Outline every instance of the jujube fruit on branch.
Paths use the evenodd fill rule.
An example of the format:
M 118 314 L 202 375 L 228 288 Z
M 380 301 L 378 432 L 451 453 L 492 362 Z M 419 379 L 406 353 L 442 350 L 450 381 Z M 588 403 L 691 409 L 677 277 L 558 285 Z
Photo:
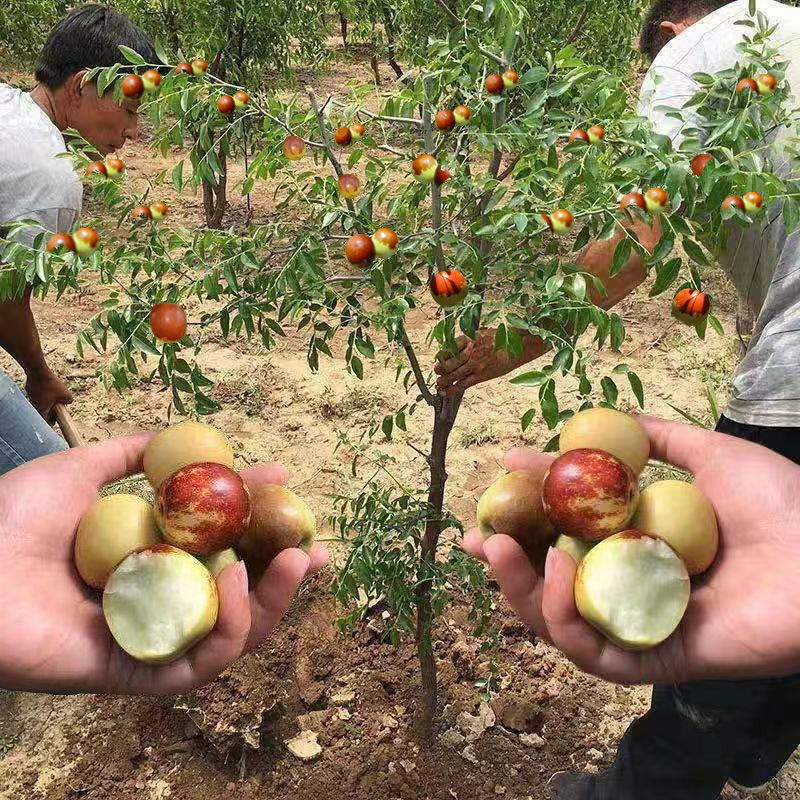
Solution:
M 736 87 L 736 93 L 738 94 L 746 90 L 749 90 L 753 92 L 758 93 L 758 85 L 754 79 L 750 78 L 744 78 L 740 80 Z
M 757 85 L 759 93 L 765 96 L 773 94 L 777 86 L 777 82 L 774 76 L 769 73 L 761 74 L 757 79 Z
M 589 144 L 589 136 L 587 131 L 583 129 L 575 129 L 570 133 L 569 138 L 569 142 L 580 141 Z
M 380 228 L 373 234 L 372 238 L 375 254 L 380 258 L 388 258 L 394 255 L 397 249 L 399 243 L 399 239 L 396 233 L 390 229 L 386 228 Z
M 132 553 L 123 560 L 108 579 L 103 596 L 103 612 L 109 628 L 117 644 L 133 658 L 151 664 L 167 664 L 176 660 L 213 629 L 217 621 L 219 602 L 216 580 L 201 562 L 188 553 L 165 543 L 160 543 Z
M 350 237 L 345 246 L 345 254 L 348 261 L 351 265 L 364 269 L 368 268 L 374 261 L 376 254 L 374 242 L 370 237 L 364 234 L 357 234 Z
M 191 63 L 192 72 L 194 76 L 200 76 L 206 73 L 208 66 L 207 62 L 202 58 L 195 58 Z
M 677 293 L 673 300 L 671 313 L 674 318 L 685 324 L 696 327 L 702 323 L 709 315 L 711 306 L 710 299 L 703 293 L 696 289 L 684 288 Z
M 630 192 L 624 196 L 620 202 L 620 210 L 626 210 L 631 206 L 636 206 L 645 211 L 647 210 L 647 204 L 643 194 L 636 192 Z
M 636 509 L 639 497 L 638 479 L 628 465 L 608 452 L 596 449 L 583 448 L 570 451 L 558 457 L 550 466 L 544 478 L 542 493 L 545 512 L 560 533 L 591 541 L 601 540 L 627 527 Z
M 721 208 L 723 212 L 732 206 L 734 206 L 744 212 L 745 208 L 744 202 L 742 198 L 738 196 L 728 196 L 723 202 Z
M 152 218 L 152 213 L 149 207 L 145 205 L 139 205 L 134 208 L 131 213 L 131 218 L 135 221 L 139 221 L 148 220 Z
M 548 548 L 555 540 L 557 533 L 545 512 L 542 501 L 542 482 L 545 468 L 538 470 L 520 470 L 507 473 L 494 482 L 482 495 L 477 505 L 477 521 L 481 533 L 486 539 L 496 534 L 507 534 L 520 545 L 539 574 L 544 575 L 544 562 Z
M 343 197 L 350 199 L 354 198 L 359 195 L 361 188 L 361 182 L 357 175 L 353 174 L 345 173 L 338 178 L 337 187 L 339 194 Z
M 567 235 L 572 229 L 574 225 L 574 217 L 571 212 L 565 209 L 558 209 L 550 215 L 541 215 L 548 226 L 556 235 L 563 236 Z
M 469 108 L 463 105 L 459 105 L 453 110 L 453 114 L 456 125 L 460 127 L 468 124 L 471 117 L 471 112 Z
M 443 132 L 450 132 L 456 127 L 456 120 L 452 111 L 444 109 L 439 111 L 438 112 L 435 117 L 435 124 L 438 129 Z
M 56 233 L 51 236 L 46 245 L 46 252 L 50 252 L 62 249 L 63 248 L 69 251 L 75 252 L 76 248 L 73 238 L 70 234 L 64 233 Z
M 357 140 L 363 137 L 365 133 L 365 126 L 358 122 L 350 124 L 349 128 L 351 135 L 354 140 Z
M 306 149 L 305 141 L 301 138 L 295 135 L 290 135 L 285 138 L 283 144 L 283 152 L 287 159 L 294 161 L 300 160 L 305 155 Z
M 153 93 L 158 90 L 162 82 L 162 77 L 160 73 L 154 69 L 148 69 L 141 75 L 144 89 L 147 93 Z
M 465 277 L 459 270 L 444 270 L 432 276 L 429 282 L 429 290 L 436 303 L 445 308 L 450 308 L 462 302 L 468 294 L 468 285 Z
M 657 216 L 665 212 L 668 208 L 670 203 L 670 199 L 666 191 L 660 188 L 649 188 L 645 194 L 646 210 L 653 216 Z
M 250 99 L 248 94 L 241 90 L 236 92 L 233 96 L 235 107 L 238 110 L 243 110 L 249 103 Z
M 149 322 L 151 330 L 156 339 L 162 342 L 171 343 L 180 341 L 186 334 L 188 323 L 184 309 L 177 303 L 159 303 L 152 308 L 149 317 Z
M 99 236 L 93 228 L 83 227 L 76 230 L 73 234 L 73 238 L 76 251 L 79 256 L 88 256 L 95 252 L 99 243 Z
M 152 219 L 158 221 L 166 217 L 168 213 L 168 206 L 162 201 L 156 201 L 150 205 L 150 208 Z
M 451 177 L 451 172 L 448 170 L 438 166 L 437 167 L 434 181 L 437 186 L 441 186 L 445 182 Z
M 511 69 L 507 69 L 502 76 L 503 84 L 506 90 L 512 91 L 517 88 L 517 86 L 519 79 L 518 73 Z
M 171 475 L 189 464 L 211 462 L 233 467 L 233 448 L 222 432 L 210 425 L 200 422 L 188 421 L 170 427 L 158 433 L 147 445 L 143 458 L 143 466 L 146 478 L 156 491 L 163 481 Z
M 702 173 L 708 163 L 713 160 L 713 156 L 709 154 L 698 154 L 691 160 L 691 169 L 694 175 L 699 177 Z
M 85 173 L 86 175 L 99 174 L 105 177 L 109 176 L 108 175 L 108 171 L 106 165 L 102 162 L 92 162 L 87 168 Z
M 590 143 L 594 145 L 600 144 L 605 138 L 606 133 L 604 128 L 598 125 L 593 125 L 587 131 Z
M 241 477 L 228 466 L 212 462 L 190 464 L 177 471 L 161 483 L 156 496 L 155 511 L 156 521 L 166 541 L 194 555 L 211 553 L 231 547 L 240 539 L 249 521 L 251 512 L 249 491 Z
M 763 206 L 763 197 L 758 192 L 750 191 L 745 194 L 742 198 L 745 212 L 751 215 L 755 215 L 759 213 Z
M 234 112 L 235 104 L 233 97 L 224 93 L 217 99 L 217 108 L 220 114 L 227 116 Z
M 124 97 L 128 99 L 139 99 L 144 92 L 144 85 L 141 77 L 136 74 L 130 74 L 121 80 L 121 91 Z
M 338 145 L 343 146 L 349 145 L 353 137 L 350 128 L 345 126 L 340 126 L 334 133 L 334 140 Z
M 174 70 L 174 74 L 179 75 L 183 74 L 190 75 L 194 75 L 193 70 L 191 65 L 187 62 L 181 62 L 176 65 Z
M 116 178 L 122 175 L 125 170 L 125 165 L 119 158 L 113 157 L 106 158 L 105 164 L 108 176 L 112 178 Z
M 496 73 L 489 74 L 485 81 L 485 88 L 488 93 L 495 96 L 502 94 L 505 85 L 502 76 Z
M 417 157 L 412 163 L 412 172 L 416 180 L 423 184 L 429 184 L 434 181 L 438 163 L 432 155 L 424 154 Z

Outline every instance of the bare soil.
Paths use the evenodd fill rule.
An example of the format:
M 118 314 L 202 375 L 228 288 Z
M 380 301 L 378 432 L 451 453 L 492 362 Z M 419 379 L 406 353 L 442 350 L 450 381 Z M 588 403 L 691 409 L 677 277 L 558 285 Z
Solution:
M 547 645 L 530 637 L 498 595 L 495 617 L 504 634 L 496 657 L 500 683 L 491 703 L 498 720 L 472 744 L 447 745 L 440 737 L 462 712 L 476 713 L 482 700 L 474 682 L 487 674 L 463 604 L 446 609 L 434 632 L 441 701 L 436 736 L 430 743 L 418 738 L 413 721 L 420 701 L 414 647 L 406 643 L 396 649 L 382 642 L 374 619 L 362 626 L 353 637 L 338 633 L 334 621 L 342 614 L 329 595 L 330 573 L 309 581 L 272 638 L 207 687 L 189 696 L 164 699 L 50 695 L 0 692 L 0 798 L 48 800 L 192 800 L 312 798 L 316 800 L 468 800 L 548 798 L 547 779 L 561 769 L 597 771 L 610 762 L 625 727 L 647 709 L 649 688 L 615 686 L 582 673 Z M 331 511 L 329 493 L 358 489 L 346 459 L 333 451 L 340 431 L 356 431 L 398 406 L 394 372 L 377 362 L 361 382 L 346 374 L 337 359 L 323 361 L 317 375 L 307 371 L 302 337 L 290 336 L 269 353 L 255 343 L 210 341 L 201 360 L 217 383 L 214 394 L 224 409 L 209 420 L 231 437 L 240 466 L 278 459 L 292 468 L 291 487 L 311 502 L 320 520 Z M 644 380 L 648 413 L 679 419 L 670 403 L 710 423 L 707 386 L 723 406 L 729 379 L 739 354 L 734 323 L 735 295 L 721 274 L 710 288 L 727 335 L 701 341 L 669 317 L 668 298 L 649 299 L 643 290 L 620 306 L 629 332 L 621 354 L 599 353 L 598 365 L 627 362 Z M 157 384 L 138 386 L 121 397 L 104 389 L 93 376 L 101 357 L 77 358 L 73 340 L 102 297 L 98 286 L 37 305 L 35 310 L 49 362 L 67 379 L 76 396 L 72 414 L 87 439 L 94 440 L 167 424 L 168 399 Z M 449 457 L 448 507 L 471 524 L 478 496 L 502 471 L 502 455 L 513 446 L 541 447 L 551 435 L 540 422 L 523 435 L 518 421 L 536 396 L 502 379 L 469 391 L 453 436 Z M 398 459 L 398 474 L 408 482 L 425 480 L 424 466 L 404 441 L 424 447 L 431 422 L 424 410 L 410 419 L 407 439 L 381 445 Z M 156 157 L 142 142 L 122 151 L 132 181 L 145 181 L 173 163 Z M 317 84 L 318 94 L 343 93 L 347 81 L 371 79 L 367 63 L 340 63 Z M 323 753 L 307 764 L 290 755 L 283 742 L 305 728 L 317 732 Z M 198 225 L 203 221 L 200 196 L 176 198 L 165 190 L 163 196 L 173 210 L 173 224 Z M 800 759 L 796 756 L 764 798 L 778 800 L 800 799 Z M 432 316 L 420 310 L 410 318 L 411 335 L 426 366 L 435 354 L 423 341 Z M 268 217 L 272 194 L 261 184 L 253 194 L 254 221 Z M 243 199 L 233 194 L 229 221 L 243 215 Z M 20 376 L 8 359 L 0 357 L 0 367 Z

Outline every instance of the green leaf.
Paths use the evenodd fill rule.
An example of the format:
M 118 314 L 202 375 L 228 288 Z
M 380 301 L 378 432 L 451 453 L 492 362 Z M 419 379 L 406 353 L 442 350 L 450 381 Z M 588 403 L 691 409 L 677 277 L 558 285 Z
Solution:
M 676 258 L 667 262 L 658 268 L 656 278 L 649 294 L 650 297 L 654 297 L 666 291 L 676 280 L 680 274 L 681 260 Z
M 606 376 L 601 379 L 601 385 L 606 402 L 613 406 L 616 405 L 618 394 L 618 390 L 614 381 L 610 377 Z
M 384 434 L 387 438 L 391 439 L 394 425 L 394 421 L 392 415 L 387 415 L 383 420 L 381 428 Z
M 636 373 L 632 372 L 628 372 L 628 378 L 633 392 L 636 397 L 640 407 L 644 409 L 644 392 L 642 382 Z
M 628 238 L 624 238 L 616 247 L 612 261 L 610 275 L 612 277 L 616 276 L 624 267 L 627 263 L 630 257 L 632 247 L 631 242 Z
M 184 162 L 181 160 L 172 168 L 171 177 L 172 184 L 176 191 L 181 192 L 183 188 L 183 166 Z
M 703 265 L 708 265 L 708 259 L 698 243 L 691 239 L 684 236 L 682 242 L 684 250 L 691 259 L 697 263 Z
M 533 407 L 523 414 L 521 421 L 521 430 L 526 431 L 533 421 L 536 415 L 536 411 Z
M 143 65 L 147 63 L 145 59 L 135 51 L 128 47 L 123 45 L 119 45 L 119 49 L 129 63 L 133 65 Z
M 357 356 L 353 355 L 350 361 L 350 365 L 353 372 L 359 380 L 363 380 L 363 364 Z
M 539 387 L 547 381 L 547 375 L 541 371 L 531 371 L 517 376 L 511 379 L 510 383 L 514 385 L 529 387 Z

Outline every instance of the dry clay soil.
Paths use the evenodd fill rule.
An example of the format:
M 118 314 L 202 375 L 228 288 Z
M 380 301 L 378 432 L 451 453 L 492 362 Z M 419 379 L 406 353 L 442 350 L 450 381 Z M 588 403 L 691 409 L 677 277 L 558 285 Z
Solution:
M 274 636 L 208 687 L 181 698 L 125 698 L 0 692 L 0 798 L 50 800 L 194 800 L 308 798 L 319 800 L 468 800 L 548 798 L 547 779 L 560 768 L 595 771 L 608 764 L 627 725 L 647 708 L 649 687 L 618 687 L 581 673 L 552 648 L 528 635 L 498 595 L 494 621 L 503 633 L 496 659 L 499 675 L 490 708 L 483 707 L 475 681 L 487 675 L 486 657 L 479 653 L 463 602 L 446 609 L 434 632 L 440 677 L 440 714 L 432 741 L 419 739 L 414 722 L 419 703 L 417 668 L 413 646 L 392 647 L 382 642 L 378 614 L 352 636 L 340 634 L 334 624 L 341 612 L 330 599 L 330 572 L 307 583 Z M 393 381 L 394 371 L 375 362 L 362 383 L 347 375 L 338 360 L 324 360 L 317 375 L 307 371 L 302 336 L 290 336 L 269 354 L 254 343 L 210 341 L 201 355 L 223 409 L 210 420 L 233 440 L 239 467 L 275 458 L 292 467 L 291 487 L 312 504 L 321 519 L 331 511 L 330 492 L 357 492 L 346 458 L 334 452 L 338 431 L 357 431 L 396 407 L 399 389 Z M 727 335 L 700 341 L 668 316 L 668 297 L 649 299 L 643 290 L 620 306 L 629 332 L 621 354 L 600 353 L 597 368 L 626 361 L 644 380 L 647 412 L 678 419 L 670 403 L 710 423 L 707 386 L 723 401 L 739 351 L 734 329 L 735 299 L 723 276 L 715 275 L 709 286 Z M 121 397 L 104 389 L 93 376 L 101 357 L 77 358 L 73 339 L 103 297 L 99 286 L 35 305 L 47 358 L 75 390 L 74 418 L 88 440 L 166 425 L 168 399 L 156 383 L 141 385 Z M 542 446 L 551 435 L 540 422 L 522 435 L 519 420 L 536 396 L 501 379 L 468 392 L 451 441 L 447 506 L 471 525 L 478 496 L 502 471 L 502 456 L 511 446 Z M 424 447 L 431 419 L 422 411 L 410 419 L 408 438 L 381 445 L 398 459 L 396 473 L 407 483 L 424 481 L 425 470 L 405 441 Z M 134 187 L 172 164 L 151 154 L 145 143 L 133 143 L 121 152 Z M 173 210 L 173 224 L 201 225 L 201 198 L 161 193 Z M 796 756 L 764 798 L 774 800 L 800 799 L 800 761 Z M 302 730 L 317 731 L 322 752 L 314 762 L 301 762 L 283 744 Z M 411 335 L 426 365 L 435 355 L 424 340 L 434 314 L 425 303 L 410 319 Z M 348 79 L 369 80 L 368 70 L 351 64 L 317 83 L 319 94 L 340 93 Z M 261 184 L 254 194 L 254 221 L 268 217 L 271 193 Z M 483 728 L 494 717 L 496 721 L 469 744 L 448 731 Z M 243 199 L 233 194 L 229 219 L 241 218 Z M 6 358 L 0 366 L 20 377 Z

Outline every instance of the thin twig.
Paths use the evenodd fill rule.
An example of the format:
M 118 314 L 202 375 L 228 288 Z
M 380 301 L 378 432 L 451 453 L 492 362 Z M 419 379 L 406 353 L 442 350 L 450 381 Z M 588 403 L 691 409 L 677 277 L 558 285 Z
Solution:
M 493 52 L 487 49 L 480 45 L 478 45 L 478 50 L 484 55 L 488 58 L 492 60 L 501 67 L 505 67 L 506 63 L 504 59 Z
M 568 45 L 574 42 L 580 35 L 590 12 L 590 7 L 588 4 L 582 12 L 572 32 L 566 39 L 565 45 Z
M 409 361 L 421 394 L 429 405 L 436 407 L 437 403 L 436 399 L 428 387 L 421 369 L 418 359 L 402 322 L 399 325 L 399 332 L 404 350 Z
M 431 184 L 432 212 L 432 223 L 435 239 L 435 260 L 436 268 L 439 272 L 445 269 L 445 263 L 441 239 L 442 219 L 441 196 L 440 188 L 434 180 Z M 422 115 L 422 122 L 424 133 L 425 145 L 428 152 L 433 152 L 433 137 L 430 110 L 429 109 L 430 81 L 427 77 L 423 82 L 424 96 L 425 100 Z
M 464 22 L 446 3 L 445 0 L 436 0 L 437 3 L 451 20 L 455 25 L 462 26 Z
M 430 464 L 430 455 L 426 453 L 417 447 L 411 442 L 407 442 L 408 446 L 424 458 L 427 463 Z

